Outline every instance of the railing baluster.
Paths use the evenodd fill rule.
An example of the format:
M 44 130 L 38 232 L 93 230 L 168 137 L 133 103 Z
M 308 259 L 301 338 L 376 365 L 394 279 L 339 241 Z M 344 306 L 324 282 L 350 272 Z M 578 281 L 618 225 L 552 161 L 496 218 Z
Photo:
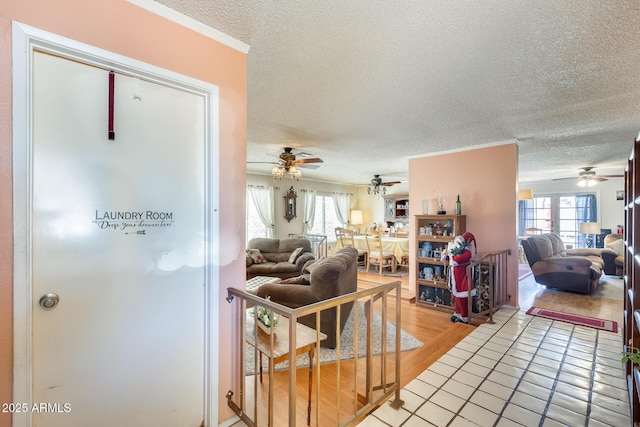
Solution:
M 487 323 L 493 324 L 493 315 L 497 309 L 507 302 L 506 292 L 507 286 L 506 282 L 508 278 L 508 266 L 507 257 L 511 254 L 511 250 L 504 250 L 490 253 L 477 260 L 472 262 L 467 268 L 468 292 L 468 304 L 469 322 L 472 323 L 472 317 L 485 315 L 488 316 Z M 488 310 L 480 310 L 480 303 L 481 299 L 480 286 L 483 282 L 483 276 L 482 267 L 487 266 L 488 270 L 487 274 L 488 286 Z M 474 289 L 477 289 L 476 293 L 478 306 L 478 313 L 473 313 L 473 300 L 472 293 Z M 477 271 L 477 278 L 474 273 Z
M 395 392 L 396 396 L 393 404 L 401 405 L 399 384 L 400 376 L 401 295 L 400 282 L 396 281 L 370 289 L 341 296 L 307 306 L 292 309 L 234 288 L 228 288 L 228 302 L 232 304 L 234 363 L 234 378 L 232 383 L 235 390 L 240 390 L 237 394 L 230 390 L 227 394 L 228 404 L 245 424 L 254 427 L 262 420 L 273 426 L 275 414 L 273 407 L 276 376 L 274 358 L 289 360 L 289 378 L 288 425 L 297 425 L 297 378 L 296 374 L 297 330 L 297 319 L 315 313 L 315 351 L 310 350 L 308 395 L 311 400 L 313 370 L 316 374 L 315 399 L 307 405 L 307 423 L 311 422 L 311 405 L 315 404 L 315 426 L 320 424 L 321 371 L 320 360 L 320 345 L 323 338 L 320 330 L 323 310 L 336 310 L 337 321 L 336 336 L 340 337 L 341 307 L 345 304 L 353 304 L 354 342 L 353 378 L 343 378 L 340 355 L 341 339 L 336 339 L 336 384 L 335 417 L 337 426 L 352 425 L 363 419 L 371 411 L 383 403 Z M 289 320 L 289 327 L 278 330 L 288 342 L 287 350 L 274 354 L 276 336 L 272 327 L 269 338 L 259 337 L 261 333 L 255 321 L 257 306 L 261 306 L 271 311 L 271 324 L 275 313 Z M 386 366 L 388 354 L 386 343 L 388 335 L 387 325 L 389 302 L 387 295 L 395 290 L 396 303 L 396 334 L 395 377 L 388 383 Z M 268 406 L 265 412 L 260 405 L 258 375 L 260 352 L 258 342 L 263 354 L 269 358 Z M 382 328 L 374 333 L 380 337 L 380 371 L 373 373 L 373 347 L 374 337 L 373 322 L 374 302 L 381 298 Z M 360 339 L 366 339 L 366 401 L 363 407 L 359 408 L 358 348 Z M 247 405 L 250 397 L 246 390 L 247 368 L 246 354 L 249 337 L 254 351 L 253 411 L 248 410 Z M 350 414 L 342 415 L 342 389 L 349 379 L 354 391 L 354 404 Z M 361 307 L 359 301 L 365 301 L 366 327 L 367 333 L 365 337 L 359 337 L 357 321 Z M 247 338 L 247 315 L 254 311 L 253 329 Z M 381 386 L 374 385 L 374 379 L 379 374 Z M 330 419 L 323 417 L 322 424 L 328 423 Z M 313 367 L 316 352 L 318 363 Z M 254 309 L 248 310 L 246 305 L 251 305 Z

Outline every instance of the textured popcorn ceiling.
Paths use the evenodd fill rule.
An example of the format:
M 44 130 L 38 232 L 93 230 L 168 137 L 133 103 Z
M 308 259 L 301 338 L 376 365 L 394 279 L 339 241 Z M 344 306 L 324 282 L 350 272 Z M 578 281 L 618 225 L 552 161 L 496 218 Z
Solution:
M 405 1 L 351 0 L 163 0 L 159 2 L 249 44 L 248 77 L 248 161 L 270 161 L 289 145 L 322 158 L 325 163 L 316 170 L 303 169 L 303 178 L 352 183 L 367 183 L 374 173 L 386 180 L 407 179 L 407 157 L 510 140 L 520 141 L 520 182 L 576 176 L 582 166 L 595 166 L 598 174 L 622 174 L 634 139 L 640 130 L 640 1 L 610 0 L 409 0 Z M 270 165 L 248 164 L 249 172 L 270 172 Z

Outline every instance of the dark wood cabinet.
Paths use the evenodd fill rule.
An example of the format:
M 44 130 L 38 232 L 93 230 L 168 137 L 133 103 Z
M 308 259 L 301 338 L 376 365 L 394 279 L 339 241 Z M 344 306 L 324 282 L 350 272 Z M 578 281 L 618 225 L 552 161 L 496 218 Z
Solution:
M 640 136 L 634 142 L 633 148 L 625 175 L 625 248 L 624 275 L 625 290 L 624 307 L 624 323 L 623 327 L 624 339 L 623 346 L 625 351 L 640 348 L 640 204 L 640 163 L 637 158 L 640 154 Z M 629 390 L 631 417 L 635 426 L 640 420 L 640 370 L 638 365 L 628 361 L 626 365 L 627 382 Z

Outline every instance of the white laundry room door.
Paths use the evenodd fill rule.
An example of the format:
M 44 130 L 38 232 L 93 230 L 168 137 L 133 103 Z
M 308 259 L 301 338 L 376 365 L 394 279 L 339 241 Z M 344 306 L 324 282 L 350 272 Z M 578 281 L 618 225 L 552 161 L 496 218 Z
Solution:
M 205 301 L 205 101 L 198 94 L 128 75 L 102 68 L 36 51 L 33 61 L 32 158 L 31 242 L 32 400 L 32 425 L 46 427 L 126 426 L 139 427 L 200 426 L 204 419 Z

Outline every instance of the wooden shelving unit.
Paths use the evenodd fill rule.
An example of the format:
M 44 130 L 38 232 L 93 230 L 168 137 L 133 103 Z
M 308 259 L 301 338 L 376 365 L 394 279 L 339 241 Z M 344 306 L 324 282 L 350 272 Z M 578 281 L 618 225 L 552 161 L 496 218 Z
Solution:
M 415 227 L 411 234 L 416 242 L 417 257 L 416 266 L 416 305 L 438 310 L 450 312 L 454 311 L 453 306 L 454 302 L 450 292 L 447 287 L 446 276 L 448 267 L 447 263 L 440 260 L 440 253 L 455 236 L 463 234 L 466 230 L 466 215 L 416 215 Z M 429 275 L 433 272 L 433 278 Z
M 634 141 L 634 145 L 625 175 L 625 243 L 624 280 L 625 284 L 624 323 L 623 327 L 624 339 L 623 346 L 625 350 L 632 348 L 640 348 L 640 158 L 640 136 Z M 626 365 L 626 372 L 630 403 L 631 418 L 635 426 L 640 422 L 640 373 L 638 366 L 629 361 Z

